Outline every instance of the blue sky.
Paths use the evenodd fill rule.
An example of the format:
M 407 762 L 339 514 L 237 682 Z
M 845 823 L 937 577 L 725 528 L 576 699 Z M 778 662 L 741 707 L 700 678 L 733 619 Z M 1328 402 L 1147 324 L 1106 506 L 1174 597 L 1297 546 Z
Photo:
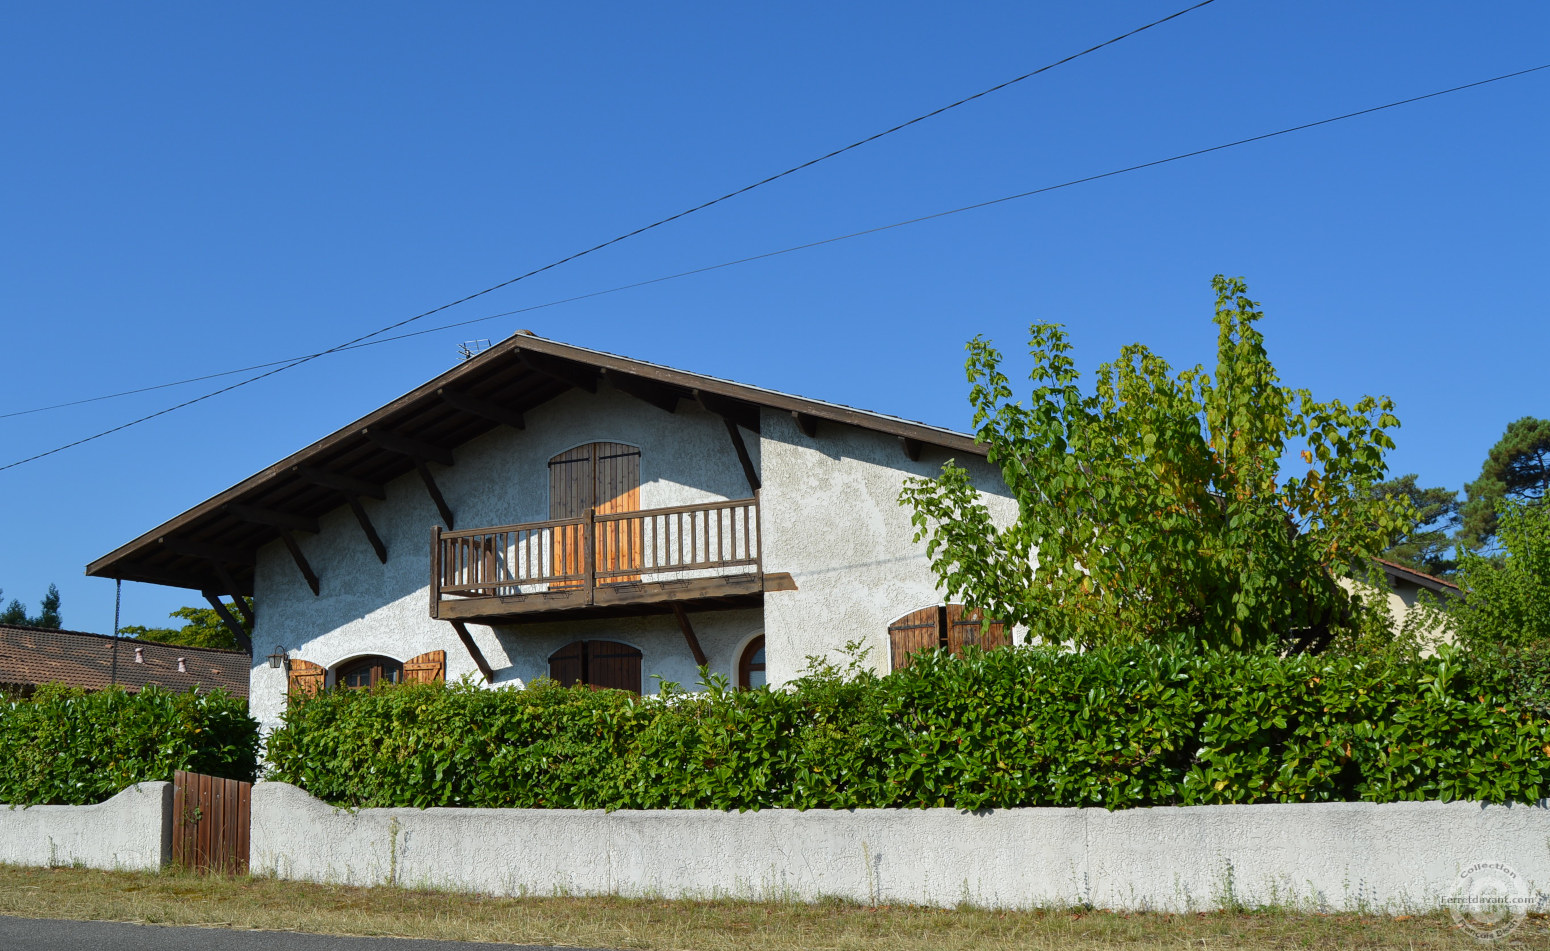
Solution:
M 884 4 L 41 4 L 9 6 L 0 25 L 5 147 L 0 152 L 0 264 L 7 372 L 0 374 L 0 414 L 321 350 L 617 235 L 1173 12 L 1186 2 Z M 1086 368 L 1141 340 L 1180 366 L 1212 358 L 1211 275 L 1244 275 L 1269 316 L 1263 327 L 1284 381 L 1325 396 L 1391 395 L 1403 422 L 1392 466 L 1430 483 L 1461 487 L 1511 418 L 1550 415 L 1544 282 L 1550 255 L 1550 71 L 1373 116 L 815 250 L 339 355 L 0 475 L 0 588 L 34 605 L 50 581 L 62 588 L 66 627 L 111 631 L 113 582 L 83 577 L 85 563 L 454 364 L 459 342 L 527 328 L 561 340 L 959 428 L 967 426 L 962 343 L 981 332 L 1015 356 L 1033 319 L 1066 323 Z M 1369 4 L 1220 0 L 1173 22 L 772 185 L 414 325 L 480 317 L 1047 185 L 1549 62 L 1550 7 L 1538 2 Z M 208 382 L 0 421 L 0 466 L 210 390 Z M 197 593 L 126 584 L 123 623 L 154 624 Z

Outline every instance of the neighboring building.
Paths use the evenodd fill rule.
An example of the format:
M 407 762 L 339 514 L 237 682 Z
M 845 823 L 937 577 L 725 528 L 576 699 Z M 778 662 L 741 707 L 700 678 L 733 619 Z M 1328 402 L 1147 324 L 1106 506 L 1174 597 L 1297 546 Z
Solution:
M 1407 616 L 1416 603 L 1420 592 L 1428 590 L 1439 604 L 1461 595 L 1458 585 L 1441 578 L 1414 570 L 1394 562 L 1383 559 L 1374 559 L 1389 583 L 1388 603 L 1395 626 L 1403 624 Z M 1450 626 L 1444 630 L 1444 640 L 1452 641 L 1452 631 Z
M 915 647 L 1007 638 L 998 625 L 985 629 L 943 598 L 897 494 L 907 476 L 935 474 L 949 457 L 968 468 L 997 517 L 1015 517 L 1015 503 L 971 436 L 910 421 L 793 396 L 518 334 L 88 565 L 88 574 L 254 597 L 250 707 L 267 725 L 276 722 L 288 689 L 471 675 L 497 685 L 525 683 L 539 676 L 654 693 L 657 677 L 693 686 L 701 663 L 734 683 L 785 682 L 804 669 L 808 655 L 832 654 L 853 639 L 872 647 L 872 662 L 885 670 Z
M 29 696 L 39 684 L 55 682 L 97 691 L 115 683 L 133 692 L 151 683 L 174 693 L 196 688 L 205 693 L 218 687 L 235 696 L 246 697 L 249 691 L 249 659 L 246 653 L 171 645 L 71 631 L 0 625 L 0 695 Z

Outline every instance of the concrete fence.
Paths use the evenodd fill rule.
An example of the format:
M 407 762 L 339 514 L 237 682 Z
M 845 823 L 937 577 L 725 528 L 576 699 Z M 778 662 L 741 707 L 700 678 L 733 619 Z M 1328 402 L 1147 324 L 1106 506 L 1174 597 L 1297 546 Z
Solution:
M 148 782 L 129 787 L 103 803 L 85 806 L 0 806 L 0 863 L 36 866 L 83 866 L 101 869 L 158 869 L 171 862 L 173 786 L 166 782 Z
M 388 883 L 505 895 L 599 894 L 811 900 L 831 896 L 870 903 L 968 904 L 1003 908 L 1085 904 L 1112 909 L 1206 909 L 1242 903 L 1401 912 L 1438 908 L 1456 890 L 1460 871 L 1479 861 L 1505 862 L 1535 889 L 1550 887 L 1550 801 L 1534 806 L 1486 806 L 1474 803 L 1356 803 L 1148 808 L 1111 812 L 1100 809 L 1028 808 L 968 814 L 949 809 L 828 811 L 581 811 L 513 809 L 336 809 L 285 783 L 261 783 L 253 788 L 251 871 L 292 879 L 367 885 Z

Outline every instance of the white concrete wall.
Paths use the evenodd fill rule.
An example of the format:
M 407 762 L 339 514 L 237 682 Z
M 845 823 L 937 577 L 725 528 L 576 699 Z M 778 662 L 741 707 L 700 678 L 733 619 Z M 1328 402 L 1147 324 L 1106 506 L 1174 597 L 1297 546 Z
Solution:
M 432 649 L 446 650 L 449 680 L 478 671 L 448 623 L 429 617 L 429 532 L 441 520 L 417 474 L 410 473 L 387 486 L 387 501 L 363 501 L 388 550 L 388 563 L 379 563 L 349 509 L 342 506 L 320 520 L 321 533 L 297 539 L 321 581 L 321 594 L 315 597 L 278 541 L 260 551 L 256 574 L 254 658 L 263 658 L 283 646 L 295 657 L 332 668 L 353 657 L 376 653 L 402 660 Z M 501 427 L 456 449 L 454 467 L 431 466 L 460 529 L 546 520 L 549 516 L 548 459 L 570 447 L 595 441 L 620 441 L 641 447 L 641 506 L 651 508 L 748 497 L 751 493 L 721 419 L 684 400 L 674 415 L 602 385 L 596 395 L 575 390 L 526 414 L 527 428 L 520 432 Z M 547 654 L 578 637 L 608 637 L 642 649 L 646 692 L 655 690 L 654 673 L 690 686 L 697 680 L 692 656 L 674 621 L 648 617 L 617 622 L 561 622 L 493 628 L 474 625 L 470 629 L 501 684 L 520 684 L 547 673 Z M 714 669 L 731 674 L 737 659 L 729 652 L 762 629 L 757 611 L 691 616 Z M 286 692 L 285 672 L 258 662 L 251 677 L 250 711 L 268 728 L 276 727 Z M 749 451 L 758 465 L 759 439 L 745 432 Z
M 255 874 L 362 885 L 387 883 L 508 895 L 595 894 L 812 900 L 831 895 L 860 902 L 1017 908 L 1085 904 L 1114 909 L 1209 909 L 1232 903 L 1407 911 L 1441 907 L 1461 869 L 1479 860 L 1505 861 L 1537 889 L 1550 884 L 1550 805 L 1501 807 L 1467 803 L 1334 804 L 1178 807 L 1127 810 L 1033 808 L 971 814 L 950 810 L 601 811 L 458 809 L 335 809 L 286 784 L 262 783 L 254 787 L 250 863 Z
M 148 782 L 129 787 L 102 803 L 84 806 L 43 805 L 26 807 L 0 805 L 0 863 L 43 867 L 81 865 L 94 869 L 155 870 L 171 862 L 173 785 L 166 782 Z
M 908 612 L 944 601 L 925 554 L 925 544 L 912 542 L 911 511 L 897 503 L 906 476 L 935 476 L 949 457 L 968 470 L 999 525 L 1015 520 L 1017 509 L 999 474 L 982 459 L 926 446 L 918 462 L 908 460 L 897 437 L 820 420 L 815 438 L 803 434 L 790 414 L 765 409 L 761 420 L 763 553 L 765 572 L 790 572 L 799 590 L 765 594 L 765 626 L 769 683 L 779 684 L 799 674 L 808 655 L 829 654 L 834 661 L 845 642 L 860 639 L 872 648 L 869 661 L 880 671 L 890 670 L 888 624 Z

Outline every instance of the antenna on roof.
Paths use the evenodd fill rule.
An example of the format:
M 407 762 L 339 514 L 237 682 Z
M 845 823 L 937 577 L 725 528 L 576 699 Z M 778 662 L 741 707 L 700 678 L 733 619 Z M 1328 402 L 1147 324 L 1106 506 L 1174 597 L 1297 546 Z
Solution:
M 491 346 L 491 340 L 484 338 L 462 342 L 459 346 L 458 350 L 461 357 L 464 361 L 471 359 L 479 353 Z

